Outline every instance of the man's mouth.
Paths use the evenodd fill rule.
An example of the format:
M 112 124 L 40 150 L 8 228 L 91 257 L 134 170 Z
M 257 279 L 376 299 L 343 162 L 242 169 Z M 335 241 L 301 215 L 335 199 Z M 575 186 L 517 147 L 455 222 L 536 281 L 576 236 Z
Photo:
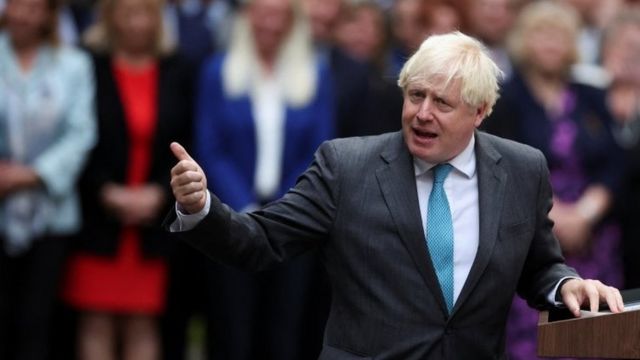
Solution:
M 413 129 L 414 133 L 418 138 L 427 140 L 428 139 L 433 139 L 437 137 L 438 136 L 436 133 L 424 130 L 415 129 L 415 128 Z

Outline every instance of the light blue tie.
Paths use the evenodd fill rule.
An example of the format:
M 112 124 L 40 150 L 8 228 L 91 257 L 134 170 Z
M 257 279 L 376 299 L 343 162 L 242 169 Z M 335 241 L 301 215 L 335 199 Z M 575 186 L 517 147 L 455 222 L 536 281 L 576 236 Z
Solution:
M 454 277 L 454 268 L 453 264 L 454 244 L 452 219 L 449 205 L 446 194 L 443 187 L 444 181 L 452 169 L 451 164 L 440 164 L 433 168 L 434 174 L 434 181 L 428 203 L 427 224 L 426 236 L 428 249 L 438 278 L 449 313 L 450 313 L 453 307 Z

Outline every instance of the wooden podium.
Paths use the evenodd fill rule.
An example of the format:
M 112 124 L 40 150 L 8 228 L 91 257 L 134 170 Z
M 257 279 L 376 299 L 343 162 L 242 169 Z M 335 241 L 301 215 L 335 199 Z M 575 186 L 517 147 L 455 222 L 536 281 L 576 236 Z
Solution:
M 640 359 L 640 305 L 636 299 L 631 300 L 628 292 L 622 292 L 625 303 L 625 312 L 615 314 L 605 311 L 594 314 L 585 311 L 580 318 L 574 318 L 568 310 L 559 310 L 545 311 L 541 313 L 538 325 L 538 356 L 545 357 L 571 357 L 594 358 Z M 634 289 L 632 293 L 634 298 L 638 289 Z

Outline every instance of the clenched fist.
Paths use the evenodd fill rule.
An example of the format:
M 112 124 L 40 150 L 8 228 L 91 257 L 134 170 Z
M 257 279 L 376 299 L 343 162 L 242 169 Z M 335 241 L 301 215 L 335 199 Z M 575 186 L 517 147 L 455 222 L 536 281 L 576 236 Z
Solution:
M 180 207 L 190 214 L 196 213 L 202 210 L 205 206 L 207 193 L 207 182 L 206 177 L 202 169 L 179 143 L 173 142 L 170 146 L 172 152 L 179 161 L 171 170 L 171 185 L 173 193 Z

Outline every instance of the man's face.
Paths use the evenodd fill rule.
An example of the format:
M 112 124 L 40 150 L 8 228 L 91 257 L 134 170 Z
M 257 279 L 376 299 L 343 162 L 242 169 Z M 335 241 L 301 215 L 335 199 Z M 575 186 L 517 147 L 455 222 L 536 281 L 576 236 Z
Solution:
M 392 31 L 393 35 L 405 50 L 412 52 L 416 50 L 424 40 L 428 33 L 428 30 L 422 15 L 422 2 L 419 0 L 403 0 L 395 2 L 392 14 Z
M 313 37 L 315 41 L 326 42 L 330 41 L 332 35 L 333 27 L 338 19 L 342 6 L 342 0 L 305 0 L 302 4 L 305 12 L 309 19 Z
M 515 19 L 516 10 L 511 0 L 473 0 L 468 2 L 469 20 L 469 25 L 473 34 L 490 46 L 501 45 L 510 30 Z
M 462 152 L 469 142 L 475 130 L 481 123 L 485 112 L 484 108 L 476 109 L 467 105 L 461 98 L 461 80 L 452 80 L 446 89 L 443 79 L 437 77 L 431 81 L 423 81 L 410 83 L 405 90 L 402 117 L 404 139 L 411 154 L 416 157 L 430 163 L 442 163 L 450 160 Z

